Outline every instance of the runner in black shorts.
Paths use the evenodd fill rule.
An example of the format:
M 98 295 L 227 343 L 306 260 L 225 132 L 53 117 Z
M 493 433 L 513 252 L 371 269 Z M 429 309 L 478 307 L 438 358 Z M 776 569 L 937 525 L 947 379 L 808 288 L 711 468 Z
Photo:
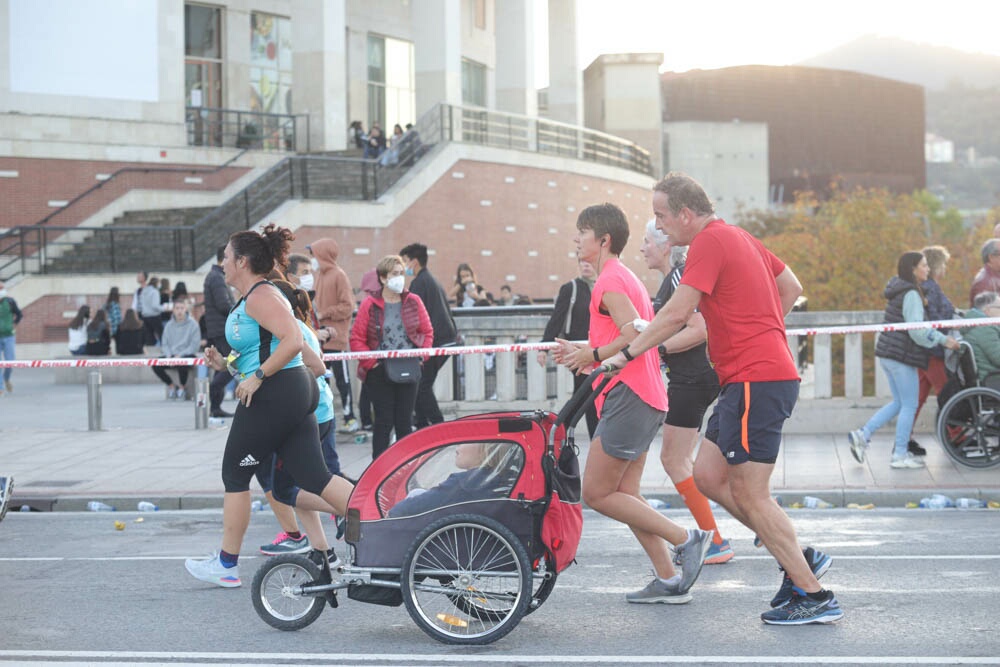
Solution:
M 722 537 L 707 499 L 698 488 L 693 477 L 694 454 L 705 413 L 720 391 L 718 378 L 708 359 L 704 319 L 696 312 L 686 327 L 659 347 L 661 359 L 666 368 L 668 380 L 668 411 L 662 433 L 661 464 L 701 529 L 713 531 L 713 543 L 706 555 L 705 564 L 721 564 L 733 559 L 734 553 L 729 541 Z M 665 234 L 656 228 L 654 219 L 647 224 L 641 251 L 649 268 L 666 274 L 652 304 L 655 313 L 669 300 L 681 280 L 687 248 L 672 246 Z
M 326 466 L 321 452 L 317 424 L 313 413 L 319 397 L 314 373 L 323 373 L 322 359 L 303 342 L 303 336 L 286 297 L 265 279 L 276 264 L 284 265 L 293 236 L 289 230 L 270 224 L 260 233 L 249 231 L 233 233 L 226 247 L 222 265 L 226 282 L 244 296 L 227 316 L 226 337 L 233 350 L 225 360 L 213 346 L 205 349 L 206 362 L 217 370 L 229 369 L 239 382 L 235 393 L 239 401 L 223 456 L 222 477 L 225 488 L 222 551 L 205 560 L 188 559 L 184 565 L 195 578 L 224 587 L 239 587 L 238 557 L 250 517 L 249 483 L 259 465 L 276 453 L 300 487 L 321 496 L 343 516 L 353 486 L 341 477 L 333 477 Z

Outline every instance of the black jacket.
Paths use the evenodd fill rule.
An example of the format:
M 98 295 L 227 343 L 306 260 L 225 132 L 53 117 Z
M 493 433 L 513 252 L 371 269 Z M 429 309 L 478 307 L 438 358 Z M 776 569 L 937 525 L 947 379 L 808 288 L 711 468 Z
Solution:
M 569 340 L 587 340 L 589 331 L 589 306 L 591 298 L 591 285 L 581 278 L 577 278 L 562 285 L 556 298 L 553 312 L 546 326 L 541 342 L 553 342 L 557 336 Z M 569 330 L 566 331 L 567 314 L 570 310 L 574 283 L 576 284 L 576 297 L 572 304 L 572 310 Z
M 225 282 L 224 273 L 220 265 L 213 265 L 204 281 L 203 288 L 203 297 L 205 308 L 205 321 L 208 338 L 218 338 L 225 336 L 225 323 L 229 313 L 234 304 L 231 292 Z
M 457 329 L 451 313 L 445 292 L 441 286 L 427 269 L 423 269 L 415 277 L 411 283 L 409 291 L 418 296 L 423 302 L 429 316 L 434 333 L 433 340 L 433 347 L 439 347 L 454 344 L 457 336 Z
M 910 366 L 924 369 L 928 368 L 929 350 L 914 342 L 907 331 L 887 331 L 880 334 L 876 346 L 876 356 L 894 360 Z M 903 309 L 903 301 L 907 292 L 918 289 L 916 285 L 894 275 L 889 281 L 885 289 L 884 294 L 888 302 L 885 310 L 884 323 L 895 323 L 904 322 Z

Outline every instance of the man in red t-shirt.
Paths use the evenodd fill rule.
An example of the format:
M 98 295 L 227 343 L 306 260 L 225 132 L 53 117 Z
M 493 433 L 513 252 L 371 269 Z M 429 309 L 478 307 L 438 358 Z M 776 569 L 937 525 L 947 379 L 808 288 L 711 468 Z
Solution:
M 785 571 L 781 587 L 771 602 L 773 609 L 760 615 L 765 623 L 783 625 L 835 622 L 844 616 L 833 593 L 822 588 L 817 579 L 829 569 L 831 557 L 811 547 L 801 550 L 788 515 L 771 499 L 769 482 L 780 447 L 782 424 L 790 416 L 798 395 L 799 377 L 785 337 L 784 318 L 803 289 L 793 272 L 748 233 L 715 217 L 713 206 L 701 185 L 684 174 L 670 173 L 654 187 L 653 208 L 657 225 L 675 245 L 689 245 L 687 264 L 680 285 L 646 329 L 606 363 L 619 367 L 678 332 L 697 307 L 706 321 L 709 353 L 723 389 L 705 432 L 707 440 L 718 444 L 700 448 L 694 470 L 697 487 L 757 534 Z

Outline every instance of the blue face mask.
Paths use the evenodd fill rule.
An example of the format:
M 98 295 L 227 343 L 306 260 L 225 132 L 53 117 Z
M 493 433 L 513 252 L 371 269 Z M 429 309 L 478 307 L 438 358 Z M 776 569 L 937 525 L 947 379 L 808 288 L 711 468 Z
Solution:
M 414 274 L 412 267 L 406 267 L 405 271 L 405 275 L 408 276 L 413 276 Z

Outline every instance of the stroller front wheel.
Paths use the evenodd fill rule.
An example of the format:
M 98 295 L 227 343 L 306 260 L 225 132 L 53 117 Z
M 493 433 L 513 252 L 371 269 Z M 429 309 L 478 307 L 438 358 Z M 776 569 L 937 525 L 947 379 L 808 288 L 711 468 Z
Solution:
M 297 591 L 303 586 L 319 581 L 321 577 L 321 569 L 305 555 L 287 554 L 268 559 L 258 570 L 252 582 L 252 599 L 254 607 L 261 619 L 273 627 L 285 631 L 293 631 L 308 627 L 322 612 L 326 601 L 323 595 L 303 595 Z

